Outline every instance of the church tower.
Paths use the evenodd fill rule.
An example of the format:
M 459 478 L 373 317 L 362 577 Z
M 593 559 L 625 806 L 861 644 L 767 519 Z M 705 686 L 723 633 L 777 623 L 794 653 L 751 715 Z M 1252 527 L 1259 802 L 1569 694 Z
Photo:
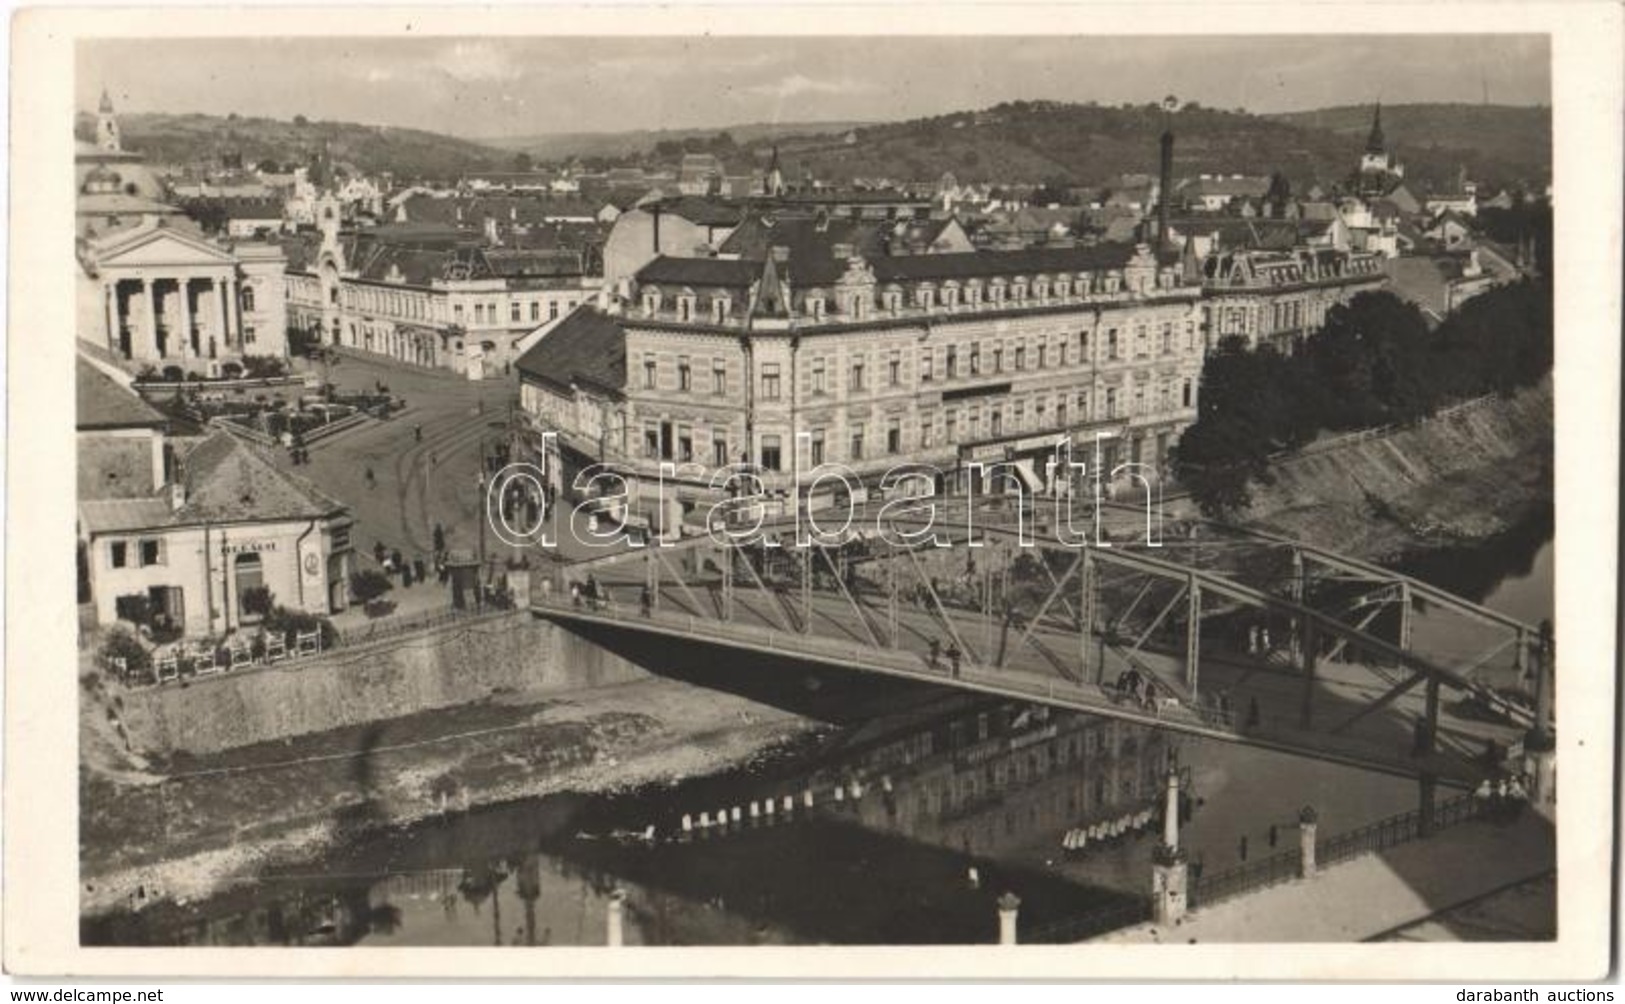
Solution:
M 97 125 L 97 148 L 104 152 L 117 153 L 122 151 L 119 127 L 109 94 L 104 87 L 98 108 Z
M 1361 172 L 1391 172 L 1390 159 L 1381 122 L 1381 106 L 1379 101 L 1375 107 L 1373 121 L 1362 158 L 1360 168 Z
M 770 162 L 764 182 L 765 195 L 776 198 L 782 196 L 784 192 L 784 179 L 780 165 L 778 147 L 774 143 Z

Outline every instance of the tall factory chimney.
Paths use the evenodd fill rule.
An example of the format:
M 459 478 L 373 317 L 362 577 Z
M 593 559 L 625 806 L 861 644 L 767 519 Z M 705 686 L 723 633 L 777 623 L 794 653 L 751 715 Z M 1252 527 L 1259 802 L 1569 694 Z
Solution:
M 1171 94 L 1163 101 L 1165 128 L 1160 139 L 1160 183 L 1155 250 L 1159 251 L 1166 246 L 1168 238 L 1169 210 L 1173 186 L 1173 159 L 1174 137 L 1171 126 L 1171 113 L 1177 106 L 1177 101 Z

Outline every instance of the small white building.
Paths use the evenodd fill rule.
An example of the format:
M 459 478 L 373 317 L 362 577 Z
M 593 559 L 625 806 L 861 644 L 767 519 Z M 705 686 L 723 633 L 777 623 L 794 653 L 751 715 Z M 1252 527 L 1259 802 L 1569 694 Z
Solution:
M 355 564 L 348 508 L 295 475 L 281 469 L 230 433 L 220 430 L 178 459 L 179 475 L 152 494 L 137 497 L 80 499 L 78 510 L 78 534 L 97 624 L 110 626 L 134 605 L 120 598 L 142 599 L 156 620 L 178 627 L 187 637 L 217 636 L 258 621 L 250 598 L 267 589 L 274 604 L 315 614 L 335 613 L 348 605 L 348 581 Z

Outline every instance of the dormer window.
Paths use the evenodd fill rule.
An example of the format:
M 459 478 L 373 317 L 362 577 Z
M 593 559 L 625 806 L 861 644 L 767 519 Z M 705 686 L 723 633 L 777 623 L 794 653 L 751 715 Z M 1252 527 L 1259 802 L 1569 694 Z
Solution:
M 920 308 L 928 310 L 933 308 L 935 304 L 935 288 L 929 285 L 922 285 L 916 289 L 916 303 Z
M 950 308 L 958 306 L 960 289 L 956 286 L 950 285 L 943 288 L 943 306 Z
M 814 297 L 809 297 L 806 302 L 807 312 L 814 321 L 820 321 L 824 318 L 825 302 L 822 296 L 816 296 Z
M 1068 279 L 1062 278 L 1055 281 L 1053 289 L 1056 296 L 1063 299 L 1071 295 L 1071 283 Z
M 677 309 L 678 319 L 685 322 L 689 321 L 693 318 L 695 299 L 692 294 L 677 296 Z
M 661 299 L 659 291 L 651 289 L 652 290 L 645 290 L 642 297 L 643 312 L 645 316 L 652 316 L 657 313 L 660 307 Z
M 902 300 L 902 294 L 900 290 L 894 289 L 889 289 L 883 293 L 882 302 L 884 308 L 890 313 L 895 315 L 900 311 Z
M 723 323 L 728 319 L 731 308 L 731 303 L 728 297 L 716 297 L 711 301 L 712 319 L 715 323 Z

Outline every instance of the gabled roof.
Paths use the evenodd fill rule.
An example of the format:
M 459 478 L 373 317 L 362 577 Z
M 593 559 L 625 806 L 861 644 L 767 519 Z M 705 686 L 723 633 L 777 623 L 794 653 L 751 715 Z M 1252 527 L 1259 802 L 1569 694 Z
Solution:
M 285 471 L 228 432 L 216 431 L 186 454 L 181 461 L 186 502 L 177 510 L 164 498 L 81 501 L 78 512 L 82 529 L 91 534 L 163 529 L 204 524 L 259 523 L 325 518 L 345 513 L 348 508 L 297 475 Z
M 764 261 L 776 246 L 789 250 L 788 272 L 793 282 L 800 284 L 832 282 L 846 271 L 846 261 L 835 257 L 834 249 L 837 244 L 849 245 L 853 251 L 871 257 L 880 256 L 883 224 L 875 221 L 864 222 L 826 216 L 754 213 L 747 217 L 720 247 L 720 252 L 756 262 Z M 751 270 L 751 279 L 761 272 L 758 267 Z
M 83 358 L 76 358 L 76 393 L 77 403 L 76 428 L 83 431 L 92 430 L 142 428 L 163 429 L 167 424 L 167 418 L 132 390 L 121 385 L 95 365 Z
M 738 225 L 744 217 L 745 211 L 742 204 L 697 196 L 683 196 L 677 198 L 660 200 L 657 204 L 660 212 L 679 216 L 697 225 L 717 227 Z M 654 207 L 646 205 L 646 210 Z
M 748 288 L 760 273 L 760 262 L 735 259 L 689 258 L 662 256 L 655 259 L 638 271 L 637 282 L 643 283 L 736 288 Z
M 281 469 L 230 433 L 218 430 L 194 448 L 181 461 L 187 501 L 173 516 L 177 525 L 210 522 L 265 521 L 317 518 L 343 511 L 346 507 L 297 475 Z
M 529 378 L 566 390 L 573 384 L 587 384 L 605 392 L 620 394 L 625 386 L 627 369 L 624 331 L 618 319 L 605 314 L 591 306 L 583 306 L 570 313 L 519 358 L 515 364 L 522 379 Z

